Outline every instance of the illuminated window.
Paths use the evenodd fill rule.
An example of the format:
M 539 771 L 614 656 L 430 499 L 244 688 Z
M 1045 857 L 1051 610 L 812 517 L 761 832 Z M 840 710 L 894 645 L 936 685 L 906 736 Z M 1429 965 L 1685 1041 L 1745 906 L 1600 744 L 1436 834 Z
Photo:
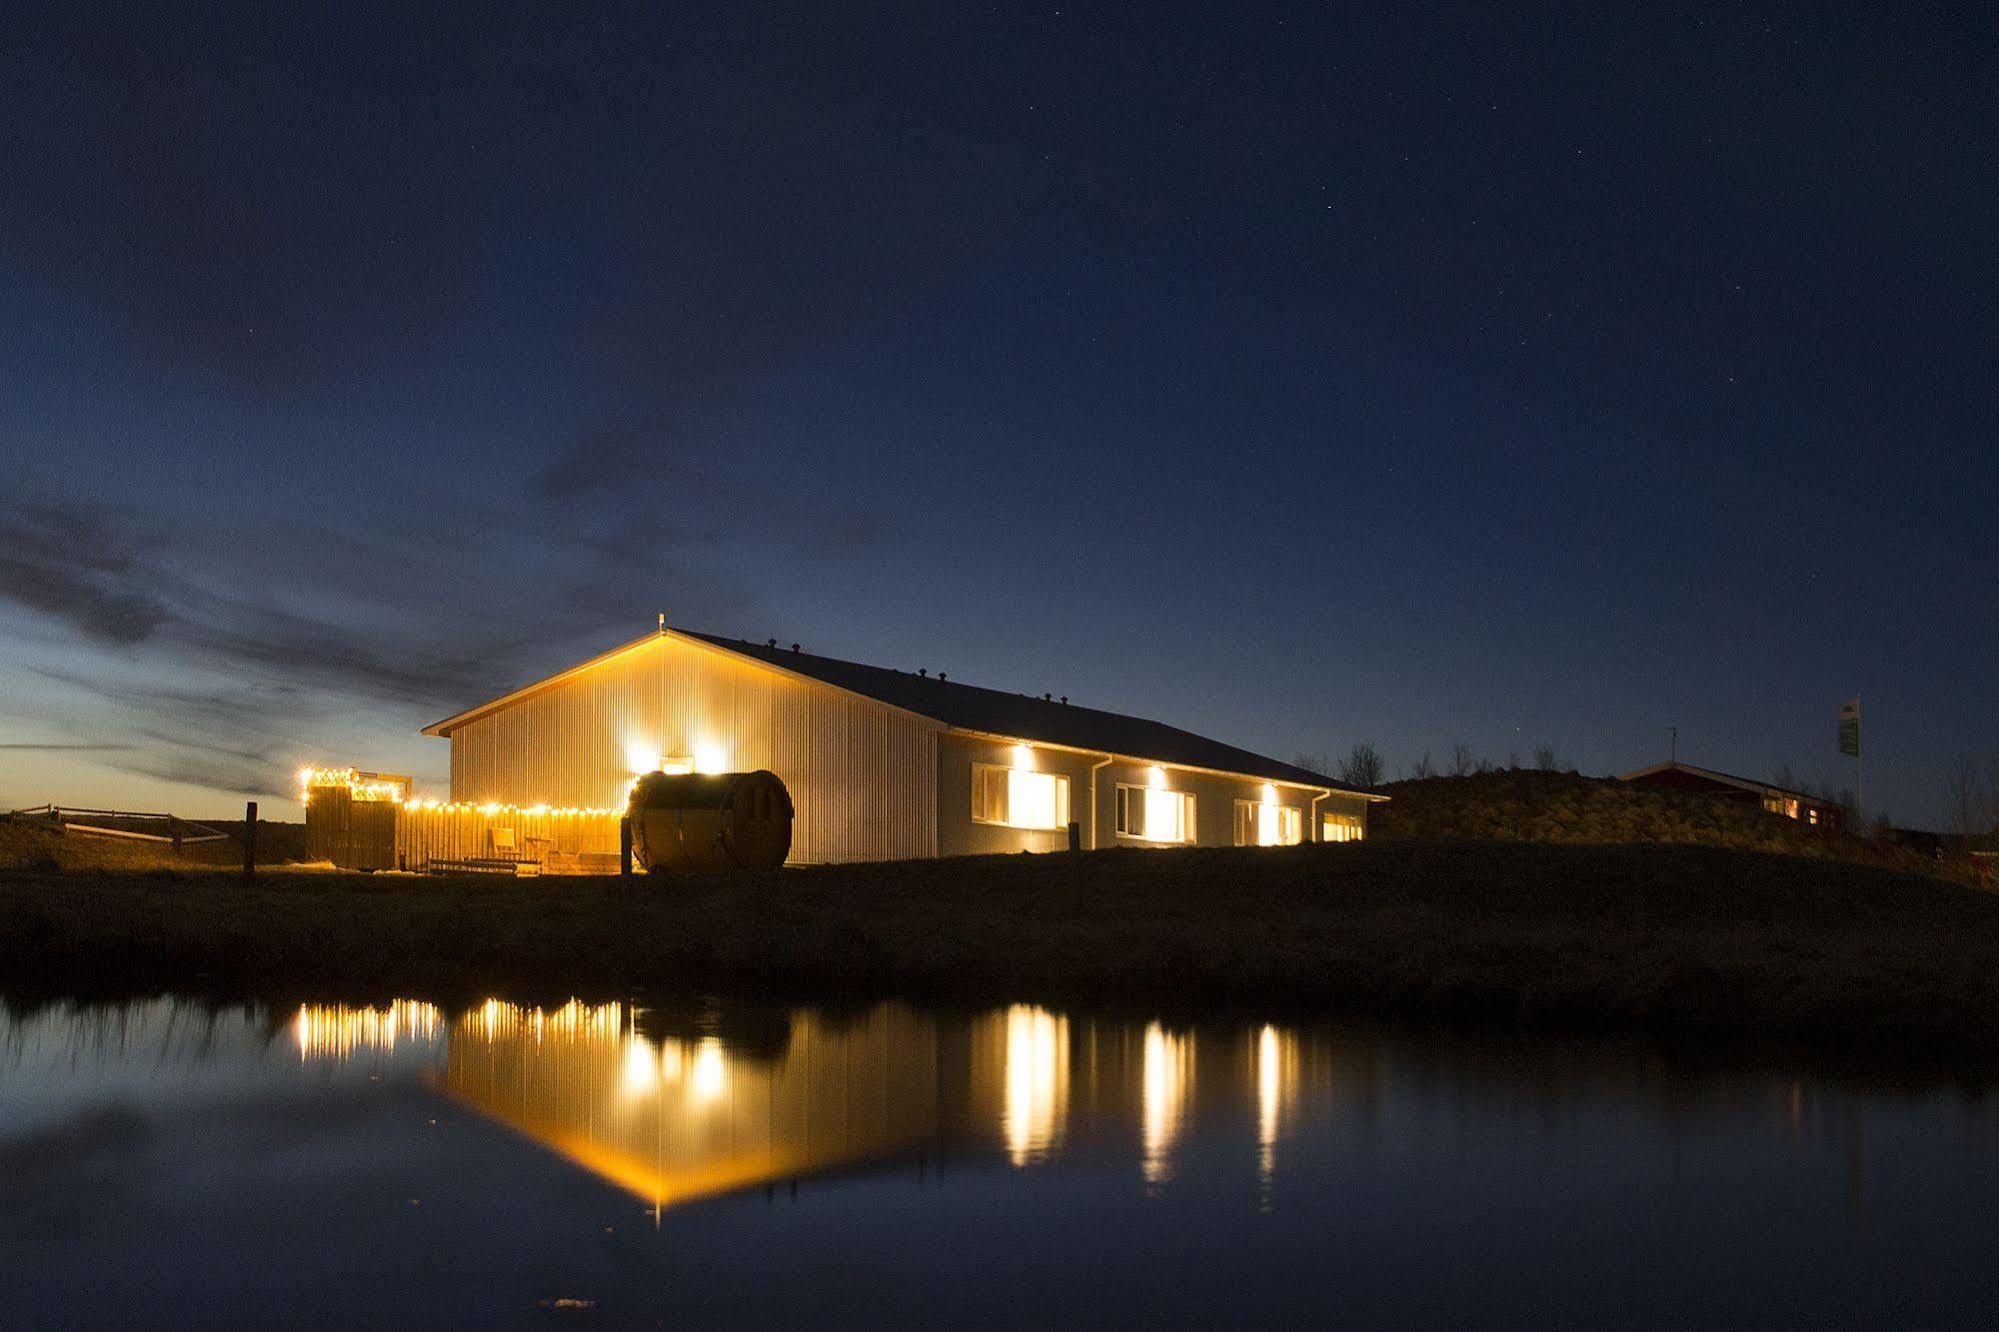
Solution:
M 1800 805 L 1798 800 L 1774 794 L 1765 796 L 1763 805 L 1766 810 L 1792 819 L 1800 818 Z
M 1268 801 L 1260 802 L 1239 799 L 1235 803 L 1235 841 L 1237 845 L 1294 845 L 1302 842 L 1302 812 L 1295 807 L 1276 804 Z
M 1322 816 L 1321 842 L 1346 842 L 1362 840 L 1366 834 L 1361 816 L 1347 814 L 1327 813 Z
M 1069 779 L 1064 775 L 1037 772 L 977 762 L 973 766 L 972 819 L 976 822 L 1026 829 L 1065 829 L 1070 821 Z
M 1192 843 L 1195 839 L 1194 798 L 1192 794 L 1155 787 L 1118 784 L 1117 789 L 1116 831 L 1118 835 L 1158 843 Z

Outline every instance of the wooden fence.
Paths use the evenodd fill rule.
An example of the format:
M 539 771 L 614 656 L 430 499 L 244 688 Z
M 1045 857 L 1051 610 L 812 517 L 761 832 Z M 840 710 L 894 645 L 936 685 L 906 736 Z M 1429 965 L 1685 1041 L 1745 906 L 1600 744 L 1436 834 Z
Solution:
M 312 789 L 306 806 L 306 853 L 309 860 L 327 860 L 342 868 L 369 871 L 400 868 L 394 852 L 399 806 L 391 801 L 354 800 L 346 787 L 318 787 Z
M 400 807 L 394 830 L 394 853 L 398 867 L 414 871 L 454 869 L 501 869 L 510 863 L 549 873 L 617 873 L 620 844 L 618 812 L 409 803 Z
M 67 833 L 167 844 L 177 851 L 184 847 L 228 840 L 230 835 L 209 826 L 170 814 L 77 807 L 46 804 L 41 806 L 8 811 L 5 817 L 43 822 Z

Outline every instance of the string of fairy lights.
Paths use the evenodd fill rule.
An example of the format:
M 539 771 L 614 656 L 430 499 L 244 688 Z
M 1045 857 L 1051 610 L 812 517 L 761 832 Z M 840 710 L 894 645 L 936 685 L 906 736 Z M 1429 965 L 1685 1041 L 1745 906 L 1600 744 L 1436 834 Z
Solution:
M 309 805 L 315 791 L 344 790 L 352 801 L 363 803 L 391 803 L 411 811 L 477 814 L 489 817 L 503 813 L 532 817 L 599 818 L 624 814 L 622 808 L 552 806 L 547 804 L 521 805 L 497 803 L 463 802 L 415 797 L 407 779 L 346 768 L 323 768 L 308 766 L 298 771 L 300 805 Z

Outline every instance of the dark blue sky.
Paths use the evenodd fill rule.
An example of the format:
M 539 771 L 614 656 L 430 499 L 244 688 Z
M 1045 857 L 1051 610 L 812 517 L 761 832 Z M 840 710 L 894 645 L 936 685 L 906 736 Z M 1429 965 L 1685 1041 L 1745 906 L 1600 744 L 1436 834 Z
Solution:
M 22 11 L 0 62 L 8 188 L 0 191 L 0 673 L 0 804 L 106 799 L 217 813 L 312 758 L 414 770 L 441 790 L 446 748 L 418 725 L 643 632 L 662 607 L 673 622 L 1157 716 L 1286 758 L 1374 741 L 1397 769 L 1462 741 L 1498 762 L 1546 743 L 1588 772 L 1660 759 L 1671 723 L 1692 762 L 1851 785 L 1833 742 L 1836 705 L 1865 695 L 1871 807 L 1934 822 L 1951 757 L 1999 755 L 1996 409 L 1999 405 L 1999 28 L 1983 7 L 1911 19 L 1886 6 L 1098 7 L 477 6 L 413 17 L 401 6 Z

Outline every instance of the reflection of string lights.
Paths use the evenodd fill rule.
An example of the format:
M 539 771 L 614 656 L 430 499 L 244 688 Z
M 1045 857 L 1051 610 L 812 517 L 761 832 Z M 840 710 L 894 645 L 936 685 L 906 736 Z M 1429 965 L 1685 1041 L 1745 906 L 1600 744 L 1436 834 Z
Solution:
M 442 1032 L 442 1016 L 436 1006 L 418 1001 L 396 1000 L 387 1008 L 301 1005 L 292 1025 L 302 1061 L 314 1058 L 345 1059 L 358 1050 L 391 1052 L 401 1040 L 432 1041 Z
M 529 1009 L 490 997 L 480 1007 L 469 1012 L 462 1023 L 473 1033 L 491 1040 L 525 1033 L 538 1043 L 551 1037 L 566 1040 L 591 1039 L 615 1039 L 625 1028 L 624 1008 L 615 1002 L 594 1006 L 573 999 L 555 1010 Z
M 435 1040 L 446 1032 L 441 1011 L 431 1003 L 398 999 L 385 1008 L 302 1004 L 293 1021 L 294 1036 L 302 1057 L 345 1057 L 357 1050 L 392 1051 L 401 1040 Z M 461 1027 L 488 1040 L 524 1035 L 539 1043 L 547 1039 L 585 1041 L 616 1039 L 625 1028 L 624 1006 L 616 1002 L 593 1006 L 573 1000 L 554 1010 L 525 1008 L 490 998 L 460 1019 Z

